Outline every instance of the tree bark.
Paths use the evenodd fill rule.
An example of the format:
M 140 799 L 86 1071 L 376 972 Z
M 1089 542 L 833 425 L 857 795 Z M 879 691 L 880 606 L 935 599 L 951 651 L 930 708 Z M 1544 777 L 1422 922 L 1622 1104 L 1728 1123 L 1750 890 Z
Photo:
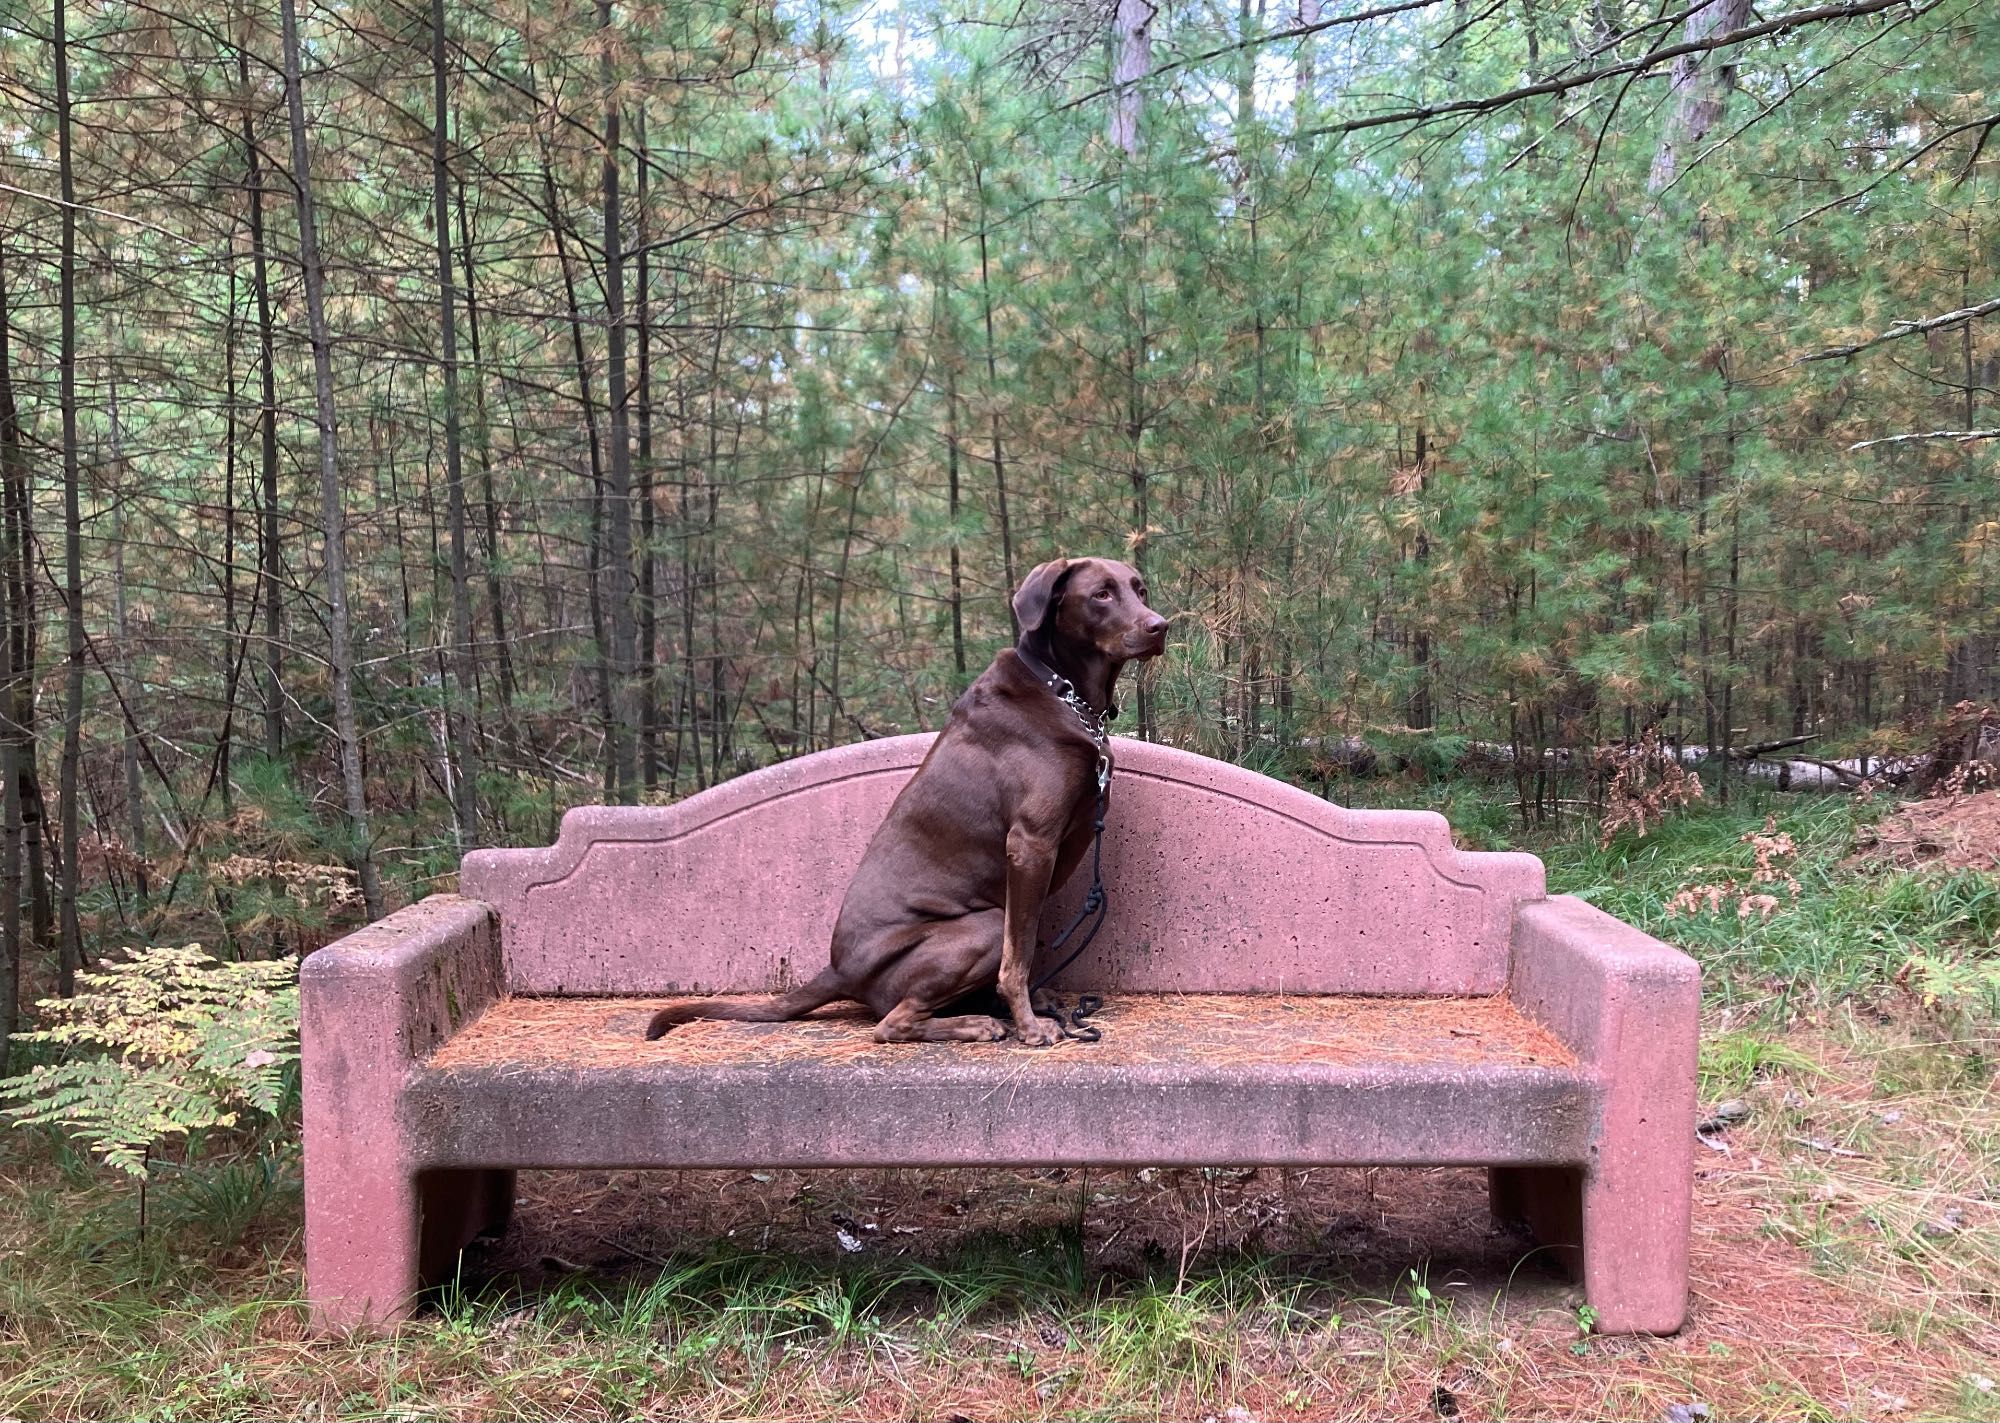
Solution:
M 434 122 L 432 135 L 433 223 L 439 288 L 440 348 L 444 394 L 444 427 L 450 574 L 453 684 L 447 700 L 449 738 L 456 767 L 454 807 L 460 853 L 479 844 L 477 783 L 478 749 L 472 715 L 477 678 L 467 544 L 465 488 L 463 478 L 453 259 L 448 206 L 451 191 L 448 146 L 447 78 L 444 0 L 432 0 L 431 13 Z
M 1648 190 L 1656 194 L 1671 184 L 1682 170 L 1685 153 L 1697 147 L 1722 116 L 1735 82 L 1735 65 L 1723 57 L 1702 49 L 1679 56 L 1673 67 L 1669 93 L 1676 104 L 1653 160 Z M 1684 39 L 1692 44 L 1740 28 L 1750 16 L 1751 0 L 1712 0 L 1685 20 Z
M 331 339 L 325 307 L 325 284 L 309 170 L 295 0 L 280 0 L 284 74 L 300 251 L 313 359 L 330 648 L 329 659 L 339 760 L 356 870 L 369 919 L 382 916 L 382 895 L 373 855 L 353 682 L 353 653 L 348 598 L 344 510 L 337 458 L 337 419 L 334 399 Z
M 637 468 L 634 482 L 639 514 L 636 662 L 638 733 L 641 788 L 648 793 L 657 792 L 659 776 L 658 634 L 657 617 L 658 565 L 655 547 L 656 526 L 651 353 L 651 277 L 649 243 L 649 150 L 647 145 L 645 108 L 642 103 L 635 115 L 635 143 L 638 150 L 635 288 L 637 355 Z
M 587 581 L 589 612 L 592 629 L 595 680 L 604 735 L 608 748 L 616 720 L 606 643 L 601 571 L 605 473 L 590 385 L 582 318 L 567 250 L 549 156 L 545 148 L 541 156 L 541 176 L 548 223 L 562 279 L 578 397 L 585 420 L 591 480 L 591 511 L 589 523 Z M 605 756 L 605 786 L 607 794 L 613 793 L 613 758 Z
M 78 899 L 80 884 L 80 744 L 83 707 L 85 640 L 82 610 L 82 562 L 76 373 L 76 224 L 66 0 L 55 0 L 52 9 L 61 215 L 59 376 L 63 453 L 65 541 L 66 666 L 63 746 L 59 781 L 61 873 L 59 893 L 60 943 L 58 990 L 64 998 L 73 995 L 82 954 Z
M 1012 597 L 1017 584 L 1016 565 L 1011 518 L 1009 512 L 997 393 L 997 358 L 987 230 L 988 215 L 982 171 L 975 166 L 974 175 L 979 207 L 979 245 L 981 290 L 985 338 L 985 361 L 988 378 L 988 398 L 994 407 L 990 417 L 991 454 L 996 492 L 996 512 L 1002 548 L 1005 586 L 1001 594 L 1007 604 L 1012 635 L 1017 637 L 1020 631 L 1012 609 Z
M 1114 101 L 1109 123 L 1110 143 L 1128 155 L 1136 154 L 1141 141 L 1142 84 L 1151 68 L 1151 26 L 1159 10 L 1150 0 L 1117 0 L 1114 18 L 1115 53 L 1113 79 Z
M 21 969 L 27 946 L 22 924 L 23 772 L 34 752 L 19 722 L 20 702 L 32 678 L 25 661 L 24 549 L 17 542 L 17 507 L 27 488 L 28 473 L 12 379 L 10 312 L 7 297 L 4 247 L 0 247 L 0 505 L 0 639 L 0 797 L 4 797 L 4 810 L 0 812 L 0 1075 L 7 1074 L 10 1039 L 19 1026 Z
M 0 367 L 6 367 L 5 399 L 0 401 L 0 477 L 4 477 L 5 540 L 11 558 L 4 571 L 10 618 L 7 630 L 10 682 L 6 689 L 4 713 L 13 753 L 8 790 L 18 814 L 22 852 L 23 893 L 29 906 L 26 934 L 21 940 L 21 954 L 47 948 L 53 940 L 53 915 L 44 855 L 45 807 L 39 780 L 35 690 L 38 680 L 39 646 L 32 478 L 25 448 L 24 431 L 12 386 L 10 356 L 0 351 Z M 0 343 L 11 342 L 4 276 L 4 247 L 0 247 Z
M 611 48 L 612 0 L 597 0 L 600 71 L 605 107 L 602 173 L 605 284 L 608 334 L 608 411 L 610 444 L 606 562 L 610 633 L 610 678 L 615 700 L 607 723 L 610 740 L 607 751 L 614 797 L 623 804 L 634 800 L 638 782 L 633 732 L 639 721 L 635 680 L 635 640 L 631 536 L 631 481 L 623 259 L 621 243 L 620 144 L 621 115 Z
M 231 639 L 225 646 L 226 665 L 221 726 L 218 736 L 210 783 L 219 785 L 224 819 L 231 813 L 230 765 L 234 720 L 242 668 L 247 658 L 249 633 L 237 634 L 237 481 L 239 432 L 237 366 L 238 330 L 236 317 L 239 297 L 235 238 L 232 231 L 228 257 L 228 285 L 224 337 L 224 374 L 225 406 L 223 552 L 224 564 L 224 626 Z
M 1294 135 L 1303 153 L 1311 141 L 1307 131 L 1311 126 L 1316 108 L 1314 93 L 1316 82 L 1316 58 L 1314 37 L 1307 35 L 1299 41 L 1296 64 L 1294 102 Z M 1321 0 L 1297 0 L 1297 26 L 1302 29 L 1317 25 L 1321 17 Z
M 962 689 L 967 671 L 963 613 L 963 585 L 960 543 L 961 484 L 957 376 L 959 354 L 951 312 L 948 275 L 941 265 L 937 287 L 937 301 L 943 328 L 947 486 L 950 526 L 949 541 L 950 603 L 955 675 L 960 679 L 954 685 L 954 694 Z M 942 253 L 950 250 L 950 215 L 948 196 L 943 207 Z
M 125 467 L 116 368 L 108 362 L 107 406 L 113 518 L 110 538 L 114 589 L 114 656 L 118 679 L 124 684 L 123 698 L 129 721 L 121 745 L 121 765 L 127 809 L 127 847 L 136 860 L 134 889 L 137 907 L 143 911 L 150 889 L 145 861 L 147 833 L 140 765 L 139 727 L 143 725 L 144 685 L 136 670 L 131 637 L 125 558 L 126 552 L 125 504 L 129 487 Z M 107 332 L 107 359 L 111 347 Z
M 501 534 L 485 398 L 485 369 L 481 342 L 475 260 L 463 176 L 457 184 L 457 211 L 475 395 L 474 406 L 474 442 L 479 461 L 485 538 L 485 582 L 495 649 L 503 723 L 510 722 L 516 683 L 509 640 L 501 579 Z
M 282 759 L 284 744 L 284 714 L 282 680 L 281 546 L 278 516 L 278 458 L 274 323 L 272 316 L 263 205 L 261 159 L 252 124 L 247 48 L 237 47 L 237 65 L 252 257 L 252 275 L 259 334 L 261 479 L 258 592 L 264 611 L 264 755 L 274 761 Z

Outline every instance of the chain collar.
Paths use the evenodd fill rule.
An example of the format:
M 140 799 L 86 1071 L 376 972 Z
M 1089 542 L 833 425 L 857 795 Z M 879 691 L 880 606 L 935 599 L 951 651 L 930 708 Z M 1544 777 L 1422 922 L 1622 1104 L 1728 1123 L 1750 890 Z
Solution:
M 1108 748 L 1110 734 L 1108 724 L 1118 716 L 1118 707 L 1112 703 L 1101 713 L 1094 711 L 1082 697 L 1069 679 L 1041 662 L 1017 645 L 1017 656 L 1033 675 L 1057 698 L 1067 704 L 1096 748 L 1098 755 L 1097 782 L 1100 792 L 1108 785 L 1112 768 Z
M 1046 686 L 1069 706 L 1101 752 L 1107 746 L 1109 737 L 1108 723 L 1118 714 L 1115 704 L 1102 713 L 1094 712 L 1067 679 L 1059 674 L 1053 674 Z

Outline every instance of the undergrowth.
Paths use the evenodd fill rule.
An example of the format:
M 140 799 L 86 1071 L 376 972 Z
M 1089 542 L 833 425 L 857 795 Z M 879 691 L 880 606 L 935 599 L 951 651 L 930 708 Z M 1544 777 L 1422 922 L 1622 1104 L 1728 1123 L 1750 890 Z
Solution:
M 1751 792 L 1725 808 L 1709 799 L 1605 846 L 1587 822 L 1523 832 L 1507 788 L 1456 778 L 1335 787 L 1335 797 L 1440 809 L 1468 845 L 1541 852 L 1553 892 L 1570 892 L 1684 947 L 1702 962 L 1709 1018 L 1702 1059 L 1702 1104 L 1738 1101 L 1699 1158 L 1695 1326 L 1675 1341 L 1594 1339 L 1568 1286 L 1484 1237 L 1480 1181 L 1450 1173 L 1268 1173 L 1243 1181 L 1205 1173 L 1103 1173 L 1057 1182 L 1026 1173 L 960 1173 L 983 1202 L 959 1219 L 918 1187 L 943 1173 L 836 1174 L 792 1190 L 791 1177 L 717 1173 L 739 1226 L 686 1224 L 687 1184 L 671 1176 L 648 1214 L 602 1214 L 608 1191 L 561 1176 L 531 1189 L 520 1226 L 547 1252 L 520 1269 L 468 1265 L 425 1315 L 385 1340 L 308 1338 L 304 1331 L 296 1153 L 216 1154 L 165 1170 L 142 1238 L 129 1199 L 75 1146 L 46 1128 L 0 1132 L 0 1417 L 619 1417 L 628 1416 L 1209 1417 L 1660 1416 L 1674 1404 L 1708 1403 L 1716 1416 L 1999 1416 L 1991 1370 L 2000 1284 L 2000 1115 L 1992 1107 L 1993 1008 L 1977 991 L 1937 994 L 1911 965 L 1988 963 L 2000 934 L 2000 891 L 1990 875 L 1846 868 L 1857 822 L 1884 809 L 1843 798 Z M 1770 914 L 1674 907 L 1690 886 L 1752 883 L 1781 837 L 1785 889 Z M 830 1245 L 829 1209 L 883 1222 L 861 1254 Z

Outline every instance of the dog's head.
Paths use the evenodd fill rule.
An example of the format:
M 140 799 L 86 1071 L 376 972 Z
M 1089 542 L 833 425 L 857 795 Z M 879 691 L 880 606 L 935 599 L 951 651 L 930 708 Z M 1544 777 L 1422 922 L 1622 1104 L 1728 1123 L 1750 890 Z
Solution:
M 1090 647 L 1114 662 L 1158 656 L 1165 650 L 1168 621 L 1149 607 L 1144 579 L 1131 565 L 1103 558 L 1054 559 L 1033 569 L 1013 596 L 1013 606 L 1023 639 L 1041 636 L 1051 641 Z

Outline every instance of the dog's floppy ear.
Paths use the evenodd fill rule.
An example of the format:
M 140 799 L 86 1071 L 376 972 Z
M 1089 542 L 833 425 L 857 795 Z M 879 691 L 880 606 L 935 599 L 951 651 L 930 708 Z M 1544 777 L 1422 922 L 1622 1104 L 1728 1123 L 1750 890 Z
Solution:
M 1012 606 L 1020 635 L 1039 630 L 1056 601 L 1056 592 L 1064 574 L 1073 566 L 1074 560 L 1059 558 L 1039 565 L 1030 572 L 1013 596 Z

